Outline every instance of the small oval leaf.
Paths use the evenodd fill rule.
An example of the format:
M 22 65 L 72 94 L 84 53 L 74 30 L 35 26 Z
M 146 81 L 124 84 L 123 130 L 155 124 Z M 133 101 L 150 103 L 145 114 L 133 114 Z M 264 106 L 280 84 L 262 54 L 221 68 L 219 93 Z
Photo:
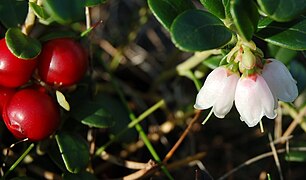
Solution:
M 231 14 L 233 18 L 233 21 L 235 25 L 239 35 L 246 40 L 249 41 L 251 40 L 253 35 L 256 31 L 259 18 L 259 14 L 256 5 L 253 1 L 238 0 L 234 0 L 232 1 L 231 2 Z
M 61 92 L 57 90 L 56 93 L 57 102 L 58 102 L 60 106 L 64 108 L 65 110 L 70 111 L 70 106 L 65 97 Z
M 284 22 L 289 21 L 295 18 L 305 12 L 306 8 L 306 5 L 305 0 L 278 0 L 274 1 L 268 0 L 257 0 L 258 3 L 261 10 L 267 14 L 269 18 L 276 20 L 274 21 Z
M 42 6 L 40 6 L 33 2 L 29 2 L 29 5 L 34 12 L 37 17 L 41 19 L 45 20 L 49 18 L 50 18 L 50 16 L 45 10 Z
M 171 31 L 172 39 L 175 45 L 180 49 L 184 51 L 189 51 L 191 52 L 208 50 L 212 49 L 219 48 L 227 44 L 231 39 L 232 35 L 230 31 L 226 28 L 220 19 L 209 13 L 201 10 L 188 10 L 183 13 L 176 18 L 173 23 L 171 27 Z
M 9 28 L 5 35 L 6 42 L 9 49 L 16 57 L 26 60 L 28 60 L 32 59 L 36 57 L 40 54 L 41 50 L 41 45 L 39 41 L 26 35 L 22 33 L 20 29 L 16 28 Z
M 225 9 L 223 5 L 223 0 L 200 0 L 200 1 L 207 10 L 216 16 L 222 19 L 226 18 L 225 17 Z
M 61 132 L 55 136 L 60 152 L 66 167 L 69 172 L 73 173 L 77 173 L 84 169 L 87 165 L 89 161 L 89 151 L 87 142 L 80 136 L 79 136 L 75 134 L 71 134 L 63 132 Z
M 273 20 L 266 18 L 260 21 L 258 27 L 259 30 L 255 35 L 260 38 L 275 45 L 283 47 L 294 50 L 306 50 L 306 19 L 303 17 L 296 19 L 296 20 L 284 23 L 277 22 L 273 22 Z
M 110 127 L 114 125 L 114 121 L 111 115 L 108 111 L 103 108 L 101 108 L 92 114 L 83 119 L 81 122 L 86 125 L 93 127 L 100 128 L 106 128 Z
M 189 9 L 193 9 L 194 7 L 193 3 L 189 0 L 148 0 L 148 5 L 150 9 L 161 24 L 169 31 L 174 19 L 180 14 L 185 11 Z

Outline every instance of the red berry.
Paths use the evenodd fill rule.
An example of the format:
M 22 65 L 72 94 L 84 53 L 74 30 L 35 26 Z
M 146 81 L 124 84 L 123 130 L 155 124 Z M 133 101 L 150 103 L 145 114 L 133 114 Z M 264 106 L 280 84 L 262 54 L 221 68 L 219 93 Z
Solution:
M 5 123 L 7 127 L 12 133 L 16 137 L 21 139 L 24 138 L 28 138 L 32 141 L 38 141 L 42 140 L 46 138 L 54 132 L 58 127 L 60 123 L 60 115 L 59 108 L 56 103 L 48 94 L 38 91 L 31 89 L 24 89 L 15 93 L 7 103 L 5 104 L 2 115 Z
M 30 79 L 36 67 L 37 62 L 36 58 L 29 60 L 20 59 L 11 53 L 6 44 L 6 42 L 4 38 L 0 40 L 0 84 L 1 86 L 10 87 L 18 87 L 28 82 Z
M 16 90 L 14 89 L 4 87 L 0 87 L 0 113 L 2 113 L 3 108 L 7 101 L 15 94 Z
M 55 39 L 51 40 L 45 44 L 43 46 L 42 52 L 39 57 L 39 61 L 38 72 L 42 80 L 48 84 L 58 86 L 68 86 L 78 83 L 85 74 L 87 69 L 88 63 L 88 58 L 86 53 L 83 47 L 79 43 L 72 39 L 68 38 L 61 38 L 59 39 Z

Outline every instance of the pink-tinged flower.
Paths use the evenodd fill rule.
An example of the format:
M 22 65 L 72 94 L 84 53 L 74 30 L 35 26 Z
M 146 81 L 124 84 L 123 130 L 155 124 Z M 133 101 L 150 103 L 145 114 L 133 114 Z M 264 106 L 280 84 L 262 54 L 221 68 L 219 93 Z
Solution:
M 216 117 L 220 118 L 224 118 L 224 117 L 231 109 L 233 104 L 236 87 L 237 83 L 239 79 L 239 75 L 230 71 L 230 70 L 224 67 L 218 67 L 211 72 L 206 79 L 203 86 L 200 90 L 196 98 L 196 102 L 194 106 L 197 109 L 207 109 L 213 106 L 213 111 Z
M 296 81 L 293 78 L 285 65 L 279 61 L 274 59 L 268 59 L 266 64 L 264 66 L 262 74 L 263 77 L 267 83 L 273 95 L 278 99 L 285 102 L 292 102 L 297 98 L 298 94 L 298 90 L 296 85 Z
M 274 102 L 275 104 L 274 98 L 268 86 L 263 77 L 257 74 L 249 76 L 240 78 L 237 84 L 235 96 L 235 104 L 238 111 L 240 114 L 242 122 L 243 121 L 250 127 L 257 125 L 260 120 L 261 120 L 263 116 L 267 116 L 268 118 L 272 119 L 276 117 L 276 113 L 274 111 Z

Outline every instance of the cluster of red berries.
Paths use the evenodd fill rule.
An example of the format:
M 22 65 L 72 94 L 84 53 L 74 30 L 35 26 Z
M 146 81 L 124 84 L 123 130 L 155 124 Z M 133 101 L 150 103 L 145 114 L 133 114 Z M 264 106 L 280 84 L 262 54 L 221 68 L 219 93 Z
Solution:
M 88 57 L 83 47 L 76 41 L 70 38 L 64 38 L 54 39 L 47 42 L 42 46 L 42 50 L 38 57 L 30 60 L 26 60 L 18 58 L 8 49 L 5 38 L 0 40 L 0 110 L 5 124 L 11 133 L 16 137 L 21 139 L 26 138 L 32 141 L 39 141 L 44 139 L 54 133 L 60 124 L 60 111 L 59 106 L 49 92 L 42 86 L 38 88 L 36 85 L 26 85 L 31 81 L 42 82 L 53 89 L 67 87 L 76 84 L 85 75 L 88 64 Z

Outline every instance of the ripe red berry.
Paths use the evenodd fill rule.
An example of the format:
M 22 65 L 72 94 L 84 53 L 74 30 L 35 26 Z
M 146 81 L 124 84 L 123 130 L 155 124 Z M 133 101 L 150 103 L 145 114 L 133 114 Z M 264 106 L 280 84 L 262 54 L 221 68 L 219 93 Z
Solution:
M 20 59 L 13 55 L 8 48 L 6 43 L 5 38 L 4 38 L 0 40 L 0 84 L 1 86 L 10 87 L 18 87 L 28 82 L 30 79 L 36 67 L 37 63 L 37 62 L 36 58 L 29 60 Z
M 2 115 L 5 123 L 7 127 L 12 133 L 16 137 L 21 139 L 24 138 L 28 138 L 32 141 L 38 141 L 42 140 L 46 138 L 50 135 L 55 132 L 58 127 L 60 123 L 60 115 L 59 108 L 56 103 L 48 94 L 32 89 L 24 89 L 15 93 L 8 102 L 4 106 Z
M 0 88 L 0 113 L 2 113 L 3 108 L 7 101 L 15 94 L 16 90 L 11 88 L 1 87 Z
M 38 73 L 43 81 L 50 85 L 61 86 L 68 86 L 76 84 L 85 74 L 87 69 L 88 63 L 88 58 L 86 53 L 83 47 L 79 43 L 74 40 L 70 38 L 61 38 L 59 39 L 55 39 L 51 40 L 44 45 L 41 53 L 39 57 Z

